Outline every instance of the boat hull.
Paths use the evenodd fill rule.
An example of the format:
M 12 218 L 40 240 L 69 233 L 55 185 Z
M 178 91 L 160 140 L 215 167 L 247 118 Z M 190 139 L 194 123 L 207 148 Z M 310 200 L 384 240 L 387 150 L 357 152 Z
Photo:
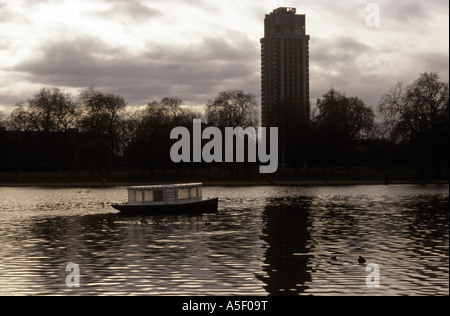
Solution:
M 112 205 L 112 206 L 123 214 L 128 215 L 148 215 L 150 216 L 155 215 L 178 214 L 191 214 L 212 213 L 216 213 L 218 210 L 218 198 L 183 204 L 154 205 L 130 205 L 126 204 Z

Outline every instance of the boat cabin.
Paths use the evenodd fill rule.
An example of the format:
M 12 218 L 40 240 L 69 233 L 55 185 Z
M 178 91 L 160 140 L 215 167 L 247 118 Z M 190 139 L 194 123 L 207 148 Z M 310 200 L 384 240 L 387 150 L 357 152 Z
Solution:
M 171 205 L 191 203 L 202 201 L 202 183 L 194 183 L 190 184 L 161 185 L 151 186 L 128 187 L 128 205 Z

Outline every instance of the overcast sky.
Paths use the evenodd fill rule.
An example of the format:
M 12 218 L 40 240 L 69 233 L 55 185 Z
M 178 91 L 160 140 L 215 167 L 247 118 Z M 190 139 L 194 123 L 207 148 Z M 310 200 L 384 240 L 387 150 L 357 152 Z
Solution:
M 142 105 L 169 95 L 181 97 L 188 105 L 202 105 L 224 89 L 241 89 L 260 97 L 260 42 L 264 29 L 264 16 L 280 5 L 284 7 L 284 1 L 271 0 L 26 0 L 0 0 L 0 110 L 8 113 L 17 102 L 26 100 L 43 87 L 58 87 L 75 95 L 82 89 L 93 86 L 105 92 L 119 94 L 131 105 Z M 321 0 L 287 0 L 287 6 L 296 7 L 298 13 L 307 15 L 307 33 L 311 36 L 310 51 L 311 99 L 315 100 L 332 87 L 353 96 L 358 96 L 369 105 L 376 105 L 382 94 L 398 81 L 411 83 L 424 71 L 438 72 L 442 80 L 449 82 L 449 0 L 384 0 L 374 1 L 352 0 L 341 1 Z M 372 2 L 378 4 L 381 10 L 381 24 L 379 28 L 369 28 L 366 24 L 366 6 Z

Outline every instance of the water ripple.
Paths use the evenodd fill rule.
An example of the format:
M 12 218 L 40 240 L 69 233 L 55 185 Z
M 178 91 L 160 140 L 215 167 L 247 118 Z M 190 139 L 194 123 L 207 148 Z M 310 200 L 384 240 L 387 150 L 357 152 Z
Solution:
M 355 187 L 325 187 L 295 188 L 291 187 L 205 188 L 204 195 L 220 197 L 219 213 L 201 216 L 182 216 L 148 217 L 144 226 L 140 217 L 123 217 L 113 210 L 109 205 L 126 200 L 126 188 L 86 189 L 0 188 L 0 295 L 320 295 L 448 295 L 449 251 L 449 232 L 448 187 L 420 186 L 359 186 Z M 380 288 L 366 287 L 367 267 L 358 263 L 359 256 L 380 266 Z M 66 287 L 66 266 L 70 261 L 80 266 L 80 288 Z

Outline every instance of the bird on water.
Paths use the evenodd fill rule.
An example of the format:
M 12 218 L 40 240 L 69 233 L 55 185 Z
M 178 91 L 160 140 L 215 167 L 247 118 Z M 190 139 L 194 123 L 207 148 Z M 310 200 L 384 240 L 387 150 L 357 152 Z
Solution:
M 366 263 L 366 259 L 361 256 L 359 256 L 358 262 L 359 264 L 363 264 Z

